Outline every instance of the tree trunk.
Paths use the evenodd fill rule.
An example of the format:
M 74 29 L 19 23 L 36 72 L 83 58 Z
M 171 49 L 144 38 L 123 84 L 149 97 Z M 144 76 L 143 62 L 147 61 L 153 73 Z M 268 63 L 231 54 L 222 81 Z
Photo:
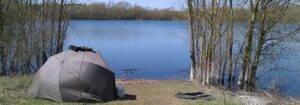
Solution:
M 63 45 L 63 41 L 62 37 L 63 39 L 62 33 L 63 35 L 62 30 L 62 23 L 63 19 L 64 7 L 64 0 L 61 0 L 60 4 L 59 15 L 58 24 L 58 28 L 57 32 L 58 30 L 57 37 L 56 42 L 57 40 L 56 45 L 57 43 L 56 49 L 56 53 L 60 53 L 62 51 Z
M 5 50 L 3 46 L 0 46 L 0 75 L 4 75 L 5 73 L 5 57 L 4 54 L 5 56 L 5 51 L 3 50 Z
M 243 53 L 242 62 L 243 60 L 242 66 L 242 70 L 241 70 L 239 79 L 238 83 L 239 89 L 243 89 L 244 87 L 245 78 L 247 75 L 245 74 L 249 71 L 249 67 L 251 62 L 251 57 L 253 38 L 253 31 L 257 15 L 258 9 L 258 5 L 260 0 L 256 0 L 255 5 L 253 5 L 253 0 L 250 0 L 251 4 L 250 2 L 251 11 L 252 13 L 251 12 L 251 17 L 249 23 L 246 37 L 247 39 L 246 45 Z
M 255 89 L 255 83 L 257 67 L 259 63 L 259 61 L 261 54 L 263 45 L 265 40 L 266 32 L 265 26 L 266 16 L 266 5 L 264 1 L 262 1 L 262 13 L 260 21 L 259 32 L 259 38 L 257 44 L 258 42 L 257 48 L 255 50 L 255 56 L 254 58 L 252 67 L 250 72 L 249 73 L 249 77 L 247 83 L 247 89 L 249 92 L 253 92 Z
M 227 57 L 226 55 L 227 59 L 226 65 L 227 64 L 226 66 L 228 71 L 228 86 L 230 89 L 232 84 L 233 78 L 232 80 L 233 76 L 232 78 L 233 64 L 232 54 L 233 44 L 233 0 L 229 0 L 229 14 L 228 21 L 229 25 L 228 29 L 227 38 L 226 37 L 227 41 L 227 52 L 226 50 Z
M 190 34 L 190 58 L 191 62 L 190 75 L 190 81 L 194 81 L 196 79 L 195 76 L 196 76 L 195 71 L 196 64 L 195 57 L 195 35 L 194 26 L 193 15 L 194 17 L 193 8 L 193 4 L 192 0 L 188 0 L 188 7 L 189 11 L 188 9 L 189 14 L 190 28 L 191 33 Z
M 5 51 L 4 53 L 5 48 L 4 50 L 4 45 L 3 45 L 4 43 L 2 42 L 4 37 L 3 30 L 4 32 L 4 24 L 3 9 L 3 0 L 0 0 L 0 15 L 1 13 L 0 18 L 0 43 L 1 41 L 0 46 L 0 74 L 3 75 L 4 73 L 4 69 L 5 65 L 4 62 L 5 64 L 4 57 L 5 57 L 4 55 Z
M 206 54 L 207 48 L 207 30 L 206 32 L 207 25 L 206 27 L 207 23 L 204 21 L 206 20 L 205 17 L 205 13 L 203 13 L 199 12 L 200 11 L 201 11 L 200 9 L 199 11 L 198 9 L 198 15 L 199 13 L 201 23 L 197 23 L 203 26 L 200 27 L 198 26 L 200 32 L 199 33 L 201 34 L 199 38 L 201 38 L 202 44 L 201 42 L 201 47 L 203 47 L 199 50 L 201 50 L 201 54 L 200 58 L 201 57 L 199 61 L 200 61 L 201 79 L 202 86 L 203 85 L 204 85 L 207 79 L 207 74 L 208 76 L 207 69 L 207 52 Z M 202 0 L 202 6 L 201 4 L 202 8 L 202 11 L 205 11 L 206 11 L 206 0 Z

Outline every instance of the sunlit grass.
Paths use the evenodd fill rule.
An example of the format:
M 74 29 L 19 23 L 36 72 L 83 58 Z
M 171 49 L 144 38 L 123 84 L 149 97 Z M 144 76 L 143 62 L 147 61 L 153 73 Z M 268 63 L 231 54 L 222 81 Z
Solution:
M 106 103 L 95 103 L 93 104 L 110 105 L 223 105 L 224 101 L 222 97 L 222 93 L 213 89 L 205 88 L 200 88 L 193 84 L 189 82 L 179 81 L 157 81 L 143 80 L 134 81 L 130 83 L 123 84 L 127 94 L 133 95 L 137 95 L 136 100 L 119 100 Z M 27 95 L 27 91 L 32 81 L 32 77 L 24 76 L 17 77 L 0 77 L 0 105 L 59 105 L 66 105 L 83 104 L 81 103 L 59 103 L 47 100 L 41 99 L 35 99 Z M 178 92 L 194 92 L 196 91 L 202 91 L 206 93 L 214 95 L 215 99 L 210 101 L 204 100 L 185 100 L 177 99 L 174 95 Z M 226 101 L 226 105 L 238 105 L 238 103 L 231 99 L 231 95 Z

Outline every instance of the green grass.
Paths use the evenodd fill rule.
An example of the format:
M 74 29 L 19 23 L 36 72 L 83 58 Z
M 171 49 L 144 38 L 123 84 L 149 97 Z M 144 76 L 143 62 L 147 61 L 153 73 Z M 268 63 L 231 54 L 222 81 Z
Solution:
M 104 103 L 93 103 L 99 105 L 224 105 L 224 100 L 223 95 L 221 90 L 211 87 L 199 87 L 189 82 L 179 81 L 163 81 L 142 80 L 130 81 L 123 84 L 127 94 L 137 95 L 137 100 L 120 100 Z M 32 78 L 27 76 L 20 76 L 18 77 L 0 77 L 0 105 L 70 105 L 83 104 L 81 103 L 59 103 L 47 100 L 41 99 L 37 99 L 27 96 L 26 92 L 32 81 Z M 178 92 L 195 92 L 200 91 L 213 95 L 215 99 L 209 101 L 205 100 L 187 100 L 177 99 L 174 95 Z M 238 101 L 230 95 L 226 95 L 226 105 L 238 105 Z

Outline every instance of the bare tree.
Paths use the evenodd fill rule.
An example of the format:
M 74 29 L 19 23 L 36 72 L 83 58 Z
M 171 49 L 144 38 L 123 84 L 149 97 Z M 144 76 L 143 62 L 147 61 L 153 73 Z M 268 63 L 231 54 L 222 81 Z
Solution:
M 3 0 L 0 0 L 0 15 L 1 13 L 0 18 L 0 74 L 3 75 L 4 69 L 4 63 L 3 65 L 4 61 L 4 52 L 5 54 L 4 49 L 3 40 L 2 40 L 4 35 L 3 34 L 4 28 L 3 30 L 4 26 L 4 22 L 3 11 L 3 2 L 4 4 Z
M 64 10 L 65 12 L 64 7 L 64 2 L 65 4 L 64 0 L 61 0 L 60 5 L 59 11 L 58 26 L 58 30 L 57 35 L 58 33 L 57 37 L 56 42 L 57 40 L 56 45 L 57 43 L 56 53 L 58 53 L 62 51 L 63 45 L 63 40 L 64 42 L 63 37 L 64 37 L 62 33 L 63 33 L 61 29 L 63 24 L 63 22 L 62 22 L 64 17 L 63 16 Z
M 254 0 L 256 1 L 250 0 L 251 18 L 250 16 L 248 27 L 246 38 L 247 39 L 245 47 L 243 54 L 243 59 L 242 57 L 243 62 L 242 67 L 239 78 L 238 84 L 240 89 L 243 89 L 244 87 L 244 83 L 246 80 L 247 72 L 249 71 L 249 67 L 251 62 L 250 63 L 251 59 L 251 55 L 253 40 L 253 35 L 254 27 L 257 16 L 258 8 L 260 0 Z
M 190 77 L 190 81 L 194 81 L 196 79 L 195 74 L 196 65 L 195 54 L 195 34 L 193 18 L 194 14 L 193 5 L 192 0 L 188 0 L 188 10 L 189 14 L 190 30 L 190 55 L 191 62 Z
M 63 44 L 63 39 L 66 34 L 67 20 L 68 13 L 64 8 L 58 16 L 55 11 L 61 10 L 60 3 L 57 1 L 63 2 L 65 5 L 65 0 L 62 1 L 58 0 L 44 0 L 40 2 L 36 0 L 1 0 L 1 18 L 0 55 L 0 69 L 2 75 L 7 75 L 14 74 L 12 75 L 21 74 L 25 74 L 30 73 L 35 70 L 39 67 L 46 61 L 48 56 L 56 53 L 56 50 L 48 50 L 52 49 L 58 45 L 55 43 L 58 35 L 63 36 L 60 42 L 61 47 Z M 57 24 L 62 21 L 62 24 Z
M 228 21 L 227 42 L 226 46 L 227 48 L 227 56 L 226 54 L 227 60 L 226 59 L 227 63 L 227 67 L 226 65 L 227 68 L 226 68 L 228 71 L 228 86 L 231 87 L 233 80 L 232 74 L 233 68 L 233 57 L 232 53 L 233 49 L 233 21 L 234 23 L 233 18 L 233 0 L 229 0 L 229 10 L 228 10 L 229 12 Z
M 277 43 L 278 44 L 291 35 L 289 34 L 284 34 L 280 35 L 280 38 L 277 38 L 273 36 L 270 36 L 270 31 L 275 30 L 277 25 L 276 25 L 282 17 L 278 17 L 281 15 L 285 13 L 287 9 L 287 6 L 290 4 L 291 0 L 270 0 L 266 1 L 261 1 L 259 5 L 259 10 L 260 18 L 258 19 L 259 25 L 258 33 L 259 31 L 257 43 L 254 54 L 254 59 L 253 59 L 251 68 L 249 72 L 249 77 L 247 83 L 247 90 L 251 92 L 255 90 L 255 83 L 257 68 L 260 63 L 260 59 L 264 50 L 263 48 L 267 40 L 266 37 L 273 38 L 275 38 Z M 276 45 L 275 43 L 274 48 Z
M 192 55 L 194 59 L 192 62 L 193 68 L 190 75 L 200 83 L 208 85 L 224 85 L 226 77 L 227 79 L 227 85 L 230 89 L 232 85 L 237 85 L 241 89 L 247 88 L 249 92 L 255 91 L 256 75 L 257 69 L 264 57 L 264 52 L 267 52 L 267 48 L 274 48 L 291 35 L 287 34 L 282 34 L 278 36 L 272 34 L 273 31 L 279 27 L 277 23 L 282 22 L 282 16 L 286 11 L 293 0 L 246 0 L 241 2 L 242 6 L 240 7 L 234 7 L 233 3 L 238 1 L 228 0 L 188 0 L 190 22 L 191 32 L 193 36 L 191 36 L 191 43 L 195 45 L 191 46 Z M 236 35 L 234 33 L 234 21 L 235 23 L 238 14 L 234 11 L 239 11 L 243 9 L 245 13 L 242 17 L 248 21 L 246 25 L 245 35 L 240 35 L 243 33 Z M 240 46 L 238 46 L 236 55 L 233 54 L 233 46 L 241 43 L 234 43 L 234 38 L 245 39 Z M 236 84 L 235 78 L 239 78 Z M 240 70 L 239 74 L 236 74 L 238 70 Z M 226 42 L 222 40 L 226 38 Z

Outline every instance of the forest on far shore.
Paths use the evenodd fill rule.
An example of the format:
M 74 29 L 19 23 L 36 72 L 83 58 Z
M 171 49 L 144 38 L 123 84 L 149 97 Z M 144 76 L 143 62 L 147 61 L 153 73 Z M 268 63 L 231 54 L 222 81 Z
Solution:
M 152 8 L 143 7 L 138 5 L 134 5 L 124 1 L 120 2 L 115 2 L 117 3 L 111 2 L 107 3 L 101 2 L 96 2 L 88 4 L 70 4 L 68 5 L 70 10 L 70 19 L 73 20 L 187 20 L 188 18 L 187 9 L 185 8 L 179 9 L 181 10 L 174 8 L 166 8 L 162 9 Z M 285 15 L 283 15 L 282 21 L 285 22 L 300 22 L 300 6 L 295 4 L 289 6 L 287 11 Z M 246 8 L 240 7 L 235 7 L 234 10 L 234 20 L 238 22 L 244 22 L 248 20 L 244 17 L 246 17 L 250 16 L 250 10 Z
M 98 2 L 87 4 L 78 4 L 70 5 L 71 12 L 70 10 L 71 21 L 72 20 L 181 20 L 186 19 L 186 15 L 185 11 L 181 11 L 177 10 L 174 8 L 156 9 L 152 9 L 144 7 L 137 5 L 133 5 L 127 2 L 123 1 L 121 2 L 116 2 L 118 3 L 110 2 L 111 3 Z

